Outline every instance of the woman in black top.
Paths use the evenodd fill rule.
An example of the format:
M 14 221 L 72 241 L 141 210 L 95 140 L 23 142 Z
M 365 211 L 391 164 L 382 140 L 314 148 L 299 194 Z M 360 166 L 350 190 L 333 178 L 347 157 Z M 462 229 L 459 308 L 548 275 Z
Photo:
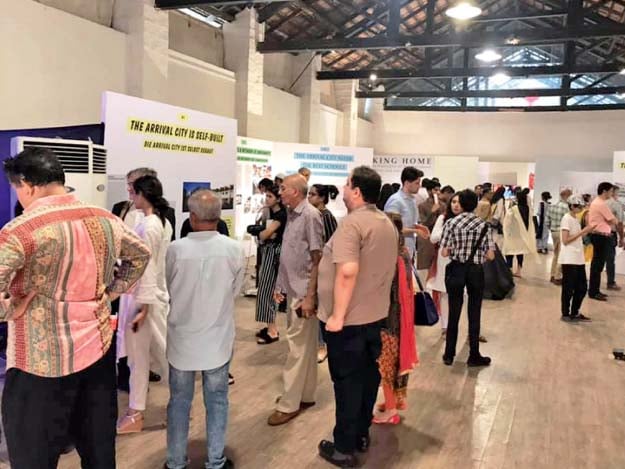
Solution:
M 269 210 L 269 217 L 265 229 L 258 234 L 259 239 L 264 242 L 262 246 L 262 258 L 258 278 L 258 288 L 255 318 L 257 322 L 267 325 L 256 334 L 258 344 L 269 344 L 279 340 L 279 333 L 275 323 L 277 305 L 273 297 L 275 285 L 277 279 L 280 260 L 281 243 L 287 220 L 286 210 L 281 202 L 278 186 L 275 185 L 265 191 L 265 205 Z
M 324 229 L 324 239 L 327 244 L 337 228 L 337 222 L 334 216 L 326 207 L 330 199 L 335 200 L 338 194 L 338 190 L 335 186 L 331 185 L 314 184 L 311 188 L 308 195 L 308 201 L 321 212 Z M 318 363 L 322 363 L 327 357 L 327 350 L 323 335 L 322 326 L 320 322 L 318 358 Z

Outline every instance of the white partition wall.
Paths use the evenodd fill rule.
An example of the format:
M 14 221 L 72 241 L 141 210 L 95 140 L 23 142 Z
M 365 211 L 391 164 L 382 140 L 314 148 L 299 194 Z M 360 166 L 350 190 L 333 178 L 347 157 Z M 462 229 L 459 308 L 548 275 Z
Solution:
M 165 196 L 176 211 L 177 226 L 174 231 L 178 234 L 183 221 L 189 216 L 185 201 L 193 190 L 200 187 L 207 187 L 216 192 L 222 199 L 223 212 L 222 217 L 229 225 L 230 233 L 234 235 L 234 189 L 236 170 L 236 120 L 116 93 L 106 92 L 103 97 L 103 120 L 105 124 L 105 144 L 108 149 L 108 174 L 111 179 L 117 181 L 115 186 L 119 186 L 124 176 L 129 170 L 139 167 L 150 167 L 156 170 L 163 185 Z M 109 194 L 109 206 L 123 196 L 123 192 L 111 190 Z
M 375 155 L 373 158 L 373 167 L 382 177 L 383 183 L 401 183 L 401 173 L 404 168 L 408 166 L 412 166 L 423 171 L 426 177 L 432 177 L 436 176 L 432 173 L 434 165 L 434 158 L 425 156 L 411 155 Z

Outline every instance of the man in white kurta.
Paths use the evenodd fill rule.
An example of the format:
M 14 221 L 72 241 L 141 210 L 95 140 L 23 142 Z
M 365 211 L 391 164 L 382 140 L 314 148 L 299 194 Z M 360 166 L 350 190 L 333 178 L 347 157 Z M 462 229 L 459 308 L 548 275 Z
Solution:
M 190 219 L 193 230 L 187 237 L 171 244 L 166 257 L 166 274 L 171 303 L 168 319 L 167 348 L 167 358 L 169 362 L 169 376 L 170 398 L 168 406 L 167 445 L 167 469 L 181 469 L 187 467 L 187 444 L 190 410 L 193 398 L 195 373 L 200 370 L 203 380 L 203 394 L 206 411 L 207 461 L 205 467 L 211 469 L 230 468 L 233 464 L 223 455 L 228 415 L 228 374 L 235 338 L 234 303 L 243 283 L 245 268 L 244 252 L 239 243 L 217 232 L 217 224 L 221 215 L 221 200 L 208 190 L 199 190 L 189 198 Z

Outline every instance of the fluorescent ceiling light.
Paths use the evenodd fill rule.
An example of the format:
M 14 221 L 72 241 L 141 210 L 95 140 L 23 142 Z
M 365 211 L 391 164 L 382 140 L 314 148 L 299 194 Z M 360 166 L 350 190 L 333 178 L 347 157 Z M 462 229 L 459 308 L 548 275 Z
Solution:
M 481 8 L 478 7 L 467 2 L 463 2 L 458 4 L 453 7 L 446 10 L 446 15 L 452 18 L 460 20 L 465 20 L 473 18 L 480 15 L 482 12 Z
M 369 80 L 373 82 L 374 81 L 376 81 L 378 77 L 377 76 L 375 73 L 372 73 L 371 75 L 370 73 Z
M 475 56 L 475 58 L 481 61 L 486 62 L 488 63 L 497 61 L 501 59 L 503 57 L 499 53 L 492 49 L 486 49 L 481 52 Z
M 498 72 L 490 77 L 491 82 L 496 86 L 500 86 L 504 84 L 508 81 L 510 80 L 510 76 L 502 72 Z
M 619 72 L 621 75 L 625 75 L 625 68 L 624 68 Z
M 622 100 L 625 100 L 625 93 L 621 93 L 616 95 L 617 97 L 618 98 Z
M 218 18 L 212 15 L 205 16 L 190 8 L 182 8 L 178 10 L 178 11 L 197 20 L 214 27 L 218 28 L 222 28 L 223 23 L 218 20 Z

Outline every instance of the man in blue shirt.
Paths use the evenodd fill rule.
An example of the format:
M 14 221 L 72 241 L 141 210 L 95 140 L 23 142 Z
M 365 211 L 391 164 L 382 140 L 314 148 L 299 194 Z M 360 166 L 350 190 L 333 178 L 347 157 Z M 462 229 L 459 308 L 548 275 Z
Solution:
M 410 166 L 404 168 L 401 174 L 401 178 L 402 188 L 391 196 L 385 204 L 384 211 L 388 213 L 392 212 L 400 214 L 402 219 L 403 227 L 402 233 L 405 238 L 405 246 L 408 248 L 411 258 L 415 256 L 416 244 L 415 235 L 420 231 L 417 225 L 419 220 L 417 206 L 415 196 L 418 192 L 420 188 L 421 178 L 425 175 L 422 171 L 416 168 Z

